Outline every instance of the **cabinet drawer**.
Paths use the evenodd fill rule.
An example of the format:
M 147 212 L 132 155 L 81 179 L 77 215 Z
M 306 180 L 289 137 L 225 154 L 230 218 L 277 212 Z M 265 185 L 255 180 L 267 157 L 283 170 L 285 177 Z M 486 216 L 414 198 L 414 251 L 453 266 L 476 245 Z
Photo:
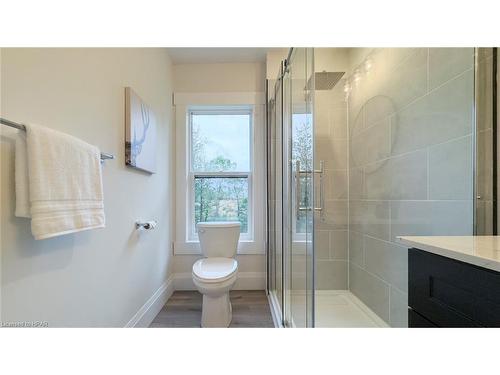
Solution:
M 415 249 L 410 249 L 408 254 L 409 276 L 409 306 L 437 325 L 443 327 L 500 327 L 500 273 L 444 257 Z

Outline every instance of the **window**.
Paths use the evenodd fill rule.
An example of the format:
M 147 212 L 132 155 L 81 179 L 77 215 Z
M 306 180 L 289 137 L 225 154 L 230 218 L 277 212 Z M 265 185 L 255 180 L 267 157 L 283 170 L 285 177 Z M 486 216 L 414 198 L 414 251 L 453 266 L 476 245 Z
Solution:
M 190 240 L 197 240 L 196 223 L 204 221 L 239 221 L 241 225 L 240 239 L 253 239 L 252 196 L 252 170 L 253 166 L 252 157 L 252 122 L 253 114 L 251 108 L 220 107 L 208 107 L 206 108 L 189 109 L 188 114 L 189 133 L 188 137 L 189 149 L 189 180 L 190 190 L 188 236 Z
M 196 230 L 196 223 L 203 221 L 239 221 L 241 225 L 241 233 L 238 248 L 238 254 L 265 254 L 265 226 L 266 222 L 265 209 L 265 174 L 266 170 L 265 151 L 265 94 L 260 92 L 237 92 L 225 93 L 215 92 L 213 93 L 174 93 L 175 117 L 175 144 L 176 152 L 175 169 L 176 173 L 175 206 L 176 212 L 174 254 L 200 254 L 200 247 Z

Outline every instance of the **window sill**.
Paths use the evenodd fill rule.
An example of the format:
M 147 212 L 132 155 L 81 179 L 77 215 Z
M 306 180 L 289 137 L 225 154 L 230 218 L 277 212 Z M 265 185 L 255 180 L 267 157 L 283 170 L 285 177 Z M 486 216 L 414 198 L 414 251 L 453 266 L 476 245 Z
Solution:
M 246 240 L 240 240 L 238 244 L 237 255 L 254 254 L 265 254 L 265 246 L 263 242 L 254 241 Z M 186 242 L 174 242 L 174 255 L 201 255 L 201 251 L 199 241 L 190 241 Z

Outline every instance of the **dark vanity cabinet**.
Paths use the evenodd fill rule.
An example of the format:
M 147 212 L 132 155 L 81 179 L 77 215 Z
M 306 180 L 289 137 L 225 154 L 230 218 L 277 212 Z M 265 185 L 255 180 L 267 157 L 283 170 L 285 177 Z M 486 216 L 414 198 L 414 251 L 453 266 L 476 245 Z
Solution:
M 409 327 L 500 327 L 500 273 L 495 271 L 413 248 L 409 249 L 408 262 L 409 291 L 408 296 L 409 305 L 408 314 L 408 321 Z

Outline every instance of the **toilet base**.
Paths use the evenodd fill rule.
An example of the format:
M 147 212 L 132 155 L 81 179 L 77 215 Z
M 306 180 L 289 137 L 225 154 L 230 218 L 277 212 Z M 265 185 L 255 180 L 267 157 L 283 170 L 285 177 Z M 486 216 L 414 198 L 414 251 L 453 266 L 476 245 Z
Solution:
M 213 328 L 225 328 L 229 326 L 231 322 L 232 318 L 232 308 L 230 300 L 229 293 L 228 292 L 216 297 L 212 297 L 208 295 L 204 294 L 203 299 L 202 312 L 201 327 L 206 328 L 212 327 Z

